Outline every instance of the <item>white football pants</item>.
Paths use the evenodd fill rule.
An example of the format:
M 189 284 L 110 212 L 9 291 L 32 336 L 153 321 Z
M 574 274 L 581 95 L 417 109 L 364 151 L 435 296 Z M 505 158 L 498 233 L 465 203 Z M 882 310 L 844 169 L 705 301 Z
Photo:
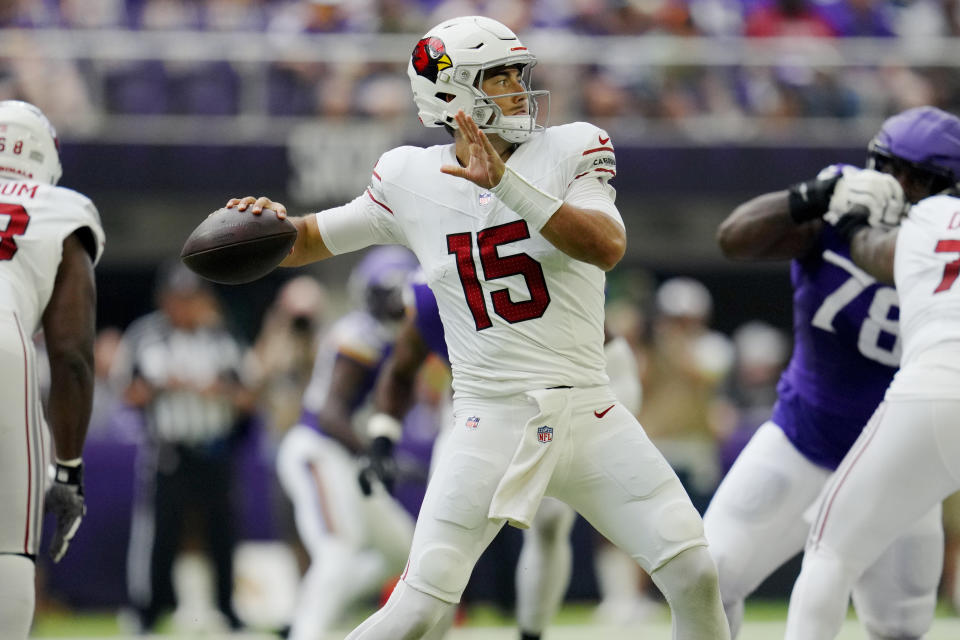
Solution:
M 719 487 L 704 517 L 706 536 L 719 573 L 721 594 L 733 637 L 737 635 L 742 622 L 744 601 L 769 575 L 803 549 L 817 501 L 831 475 L 830 471 L 812 463 L 796 450 L 776 424 L 768 421 L 761 426 L 741 453 Z M 921 637 L 929 628 L 933 619 L 943 548 L 938 505 L 895 540 L 852 587 L 857 614 L 871 632 L 885 634 L 879 637 Z
M 544 434 L 543 446 L 562 446 L 555 470 L 548 478 L 546 494 L 564 501 L 583 515 L 597 530 L 624 549 L 654 577 L 674 611 L 675 637 L 684 640 L 721 640 L 729 636 L 720 601 L 715 569 L 705 549 L 701 520 L 672 469 L 655 448 L 631 413 L 618 404 L 607 387 L 564 390 L 569 417 Z M 503 524 L 487 517 L 496 491 L 526 433 L 527 422 L 540 412 L 526 395 L 491 400 L 459 399 L 454 402 L 454 427 L 431 479 L 419 518 L 403 582 L 386 606 L 347 637 L 369 640 L 418 638 L 442 616 L 446 608 L 459 599 L 477 559 Z M 684 567 L 682 571 L 671 571 L 671 565 Z
M 896 538 L 924 520 L 939 520 L 939 504 L 960 487 L 960 432 L 956 419 L 960 414 L 960 400 L 918 399 L 887 399 L 880 405 L 831 480 L 807 540 L 802 570 L 791 596 L 785 640 L 829 640 L 838 634 L 846 614 L 850 592 L 856 582 Z M 911 564 L 904 564 L 902 575 L 904 589 L 912 589 L 915 598 L 926 598 L 930 574 L 940 575 L 943 544 L 941 531 L 939 536 L 932 535 L 926 544 L 942 553 L 923 559 L 911 559 Z M 920 637 L 907 630 L 886 629 L 886 637 L 898 638 Z
M 413 518 L 378 483 L 374 483 L 374 494 L 368 497 L 362 495 L 357 481 L 358 469 L 355 459 L 340 444 L 303 425 L 296 425 L 285 435 L 278 450 L 277 467 L 282 486 L 292 501 L 298 533 L 311 558 L 310 566 L 302 580 L 289 637 L 293 640 L 315 640 L 333 627 L 352 603 L 358 599 L 376 592 L 390 576 L 398 575 L 403 569 L 413 531 Z

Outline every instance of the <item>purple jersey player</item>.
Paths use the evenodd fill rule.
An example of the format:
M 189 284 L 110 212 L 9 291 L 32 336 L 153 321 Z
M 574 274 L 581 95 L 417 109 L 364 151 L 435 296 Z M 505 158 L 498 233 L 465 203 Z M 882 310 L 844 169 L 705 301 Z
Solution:
M 351 274 L 348 286 L 356 308 L 337 321 L 321 339 L 311 380 L 304 393 L 301 421 L 286 433 L 278 448 L 277 468 L 281 483 L 293 505 L 298 533 L 310 556 L 311 564 L 303 578 L 289 638 L 303 640 L 325 636 L 355 600 L 378 591 L 388 577 L 402 572 L 413 531 L 413 520 L 406 510 L 379 486 L 369 487 L 366 501 L 355 479 L 367 446 L 364 436 L 354 429 L 354 415 L 367 403 L 381 366 L 390 353 L 403 312 L 402 287 L 418 263 L 412 254 L 403 248 L 390 246 L 371 249 Z
M 759 428 L 720 486 L 705 516 L 706 534 L 720 573 L 721 594 L 734 638 L 742 621 L 744 599 L 772 572 L 802 549 L 818 502 L 825 485 L 870 418 L 897 369 L 901 353 L 898 299 L 894 289 L 880 283 L 852 262 L 844 228 L 824 224 L 820 218 L 829 211 L 859 210 L 878 223 L 896 224 L 905 208 L 904 200 L 914 202 L 930 192 L 908 188 L 906 173 L 897 170 L 898 162 L 929 162 L 932 147 L 922 142 L 936 139 L 936 127 L 926 126 L 922 110 L 911 110 L 897 117 L 913 126 L 898 127 L 891 118 L 870 144 L 868 169 L 833 165 L 814 178 L 785 190 L 761 195 L 739 206 L 722 224 L 717 235 L 725 255 L 739 260 L 792 259 L 794 351 L 778 386 L 779 397 L 770 420 Z M 939 506 L 913 524 L 862 577 L 853 591 L 854 604 L 871 638 L 922 637 L 932 622 L 943 551 Z

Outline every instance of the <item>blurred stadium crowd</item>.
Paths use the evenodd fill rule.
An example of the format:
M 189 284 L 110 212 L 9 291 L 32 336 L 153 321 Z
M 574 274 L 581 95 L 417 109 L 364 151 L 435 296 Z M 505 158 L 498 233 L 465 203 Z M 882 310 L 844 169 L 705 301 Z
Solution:
M 550 58 L 545 44 L 561 36 L 592 37 L 588 40 L 559 40 L 559 47 L 592 49 L 590 55 L 570 68 L 552 63 L 534 82 L 555 88 L 551 110 L 557 122 L 580 118 L 606 125 L 618 118 L 648 119 L 682 128 L 696 118 L 722 119 L 727 131 L 741 128 L 745 119 L 758 118 L 776 122 L 799 118 L 876 117 L 926 103 L 949 109 L 960 104 L 960 81 L 955 71 L 955 50 L 937 46 L 960 33 L 960 11 L 955 0 L 166 0 L 3 0 L 0 4 L 0 28 L 21 29 L 12 50 L 37 51 L 30 30 L 131 30 L 143 33 L 182 32 L 178 37 L 202 40 L 200 33 L 239 33 L 245 38 L 264 38 L 268 50 L 305 35 L 417 34 L 447 17 L 474 13 L 493 16 L 538 45 L 542 58 Z M 0 97 L 21 93 L 50 112 L 52 105 L 71 105 L 65 128 L 81 126 L 83 113 L 236 115 L 250 109 L 247 66 L 232 58 L 172 61 L 147 57 L 98 65 L 89 59 L 55 65 L 61 79 L 56 89 L 40 86 L 33 76 L 41 62 L 27 54 L 0 60 Z M 306 40 L 304 45 L 327 51 L 301 59 L 287 47 L 282 60 L 270 60 L 265 89 L 255 99 L 257 109 L 270 116 L 309 116 L 381 118 L 411 114 L 403 63 L 360 57 L 349 63 L 327 50 L 341 47 L 342 41 Z M 615 41 L 636 36 L 667 39 L 654 45 L 659 61 L 625 58 Z M 896 47 L 919 59 L 910 61 L 890 53 Z M 746 46 L 748 52 L 729 59 L 724 52 Z M 780 44 L 750 49 L 750 42 L 774 41 Z M 859 50 L 843 44 L 846 39 L 863 43 Z

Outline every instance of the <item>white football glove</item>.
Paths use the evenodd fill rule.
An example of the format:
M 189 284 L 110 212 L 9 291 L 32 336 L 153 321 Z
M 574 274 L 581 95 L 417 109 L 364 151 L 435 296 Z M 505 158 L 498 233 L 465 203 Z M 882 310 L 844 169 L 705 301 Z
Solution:
M 839 218 L 852 212 L 865 213 L 867 221 L 871 227 L 890 228 L 897 226 L 908 208 L 903 190 L 899 182 L 891 175 L 870 169 L 862 169 L 858 171 L 845 170 L 837 183 L 829 204 L 829 211 L 824 218 L 827 222 L 835 225 Z

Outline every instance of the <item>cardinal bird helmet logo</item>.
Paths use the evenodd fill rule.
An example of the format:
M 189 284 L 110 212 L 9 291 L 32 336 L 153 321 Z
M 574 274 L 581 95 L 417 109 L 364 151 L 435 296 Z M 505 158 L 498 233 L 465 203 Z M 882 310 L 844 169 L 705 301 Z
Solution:
M 412 56 L 412 64 L 417 74 L 426 78 L 435 83 L 441 70 L 451 67 L 452 63 L 446 52 L 446 48 L 442 40 L 434 36 L 430 36 L 420 40 L 415 47 Z

